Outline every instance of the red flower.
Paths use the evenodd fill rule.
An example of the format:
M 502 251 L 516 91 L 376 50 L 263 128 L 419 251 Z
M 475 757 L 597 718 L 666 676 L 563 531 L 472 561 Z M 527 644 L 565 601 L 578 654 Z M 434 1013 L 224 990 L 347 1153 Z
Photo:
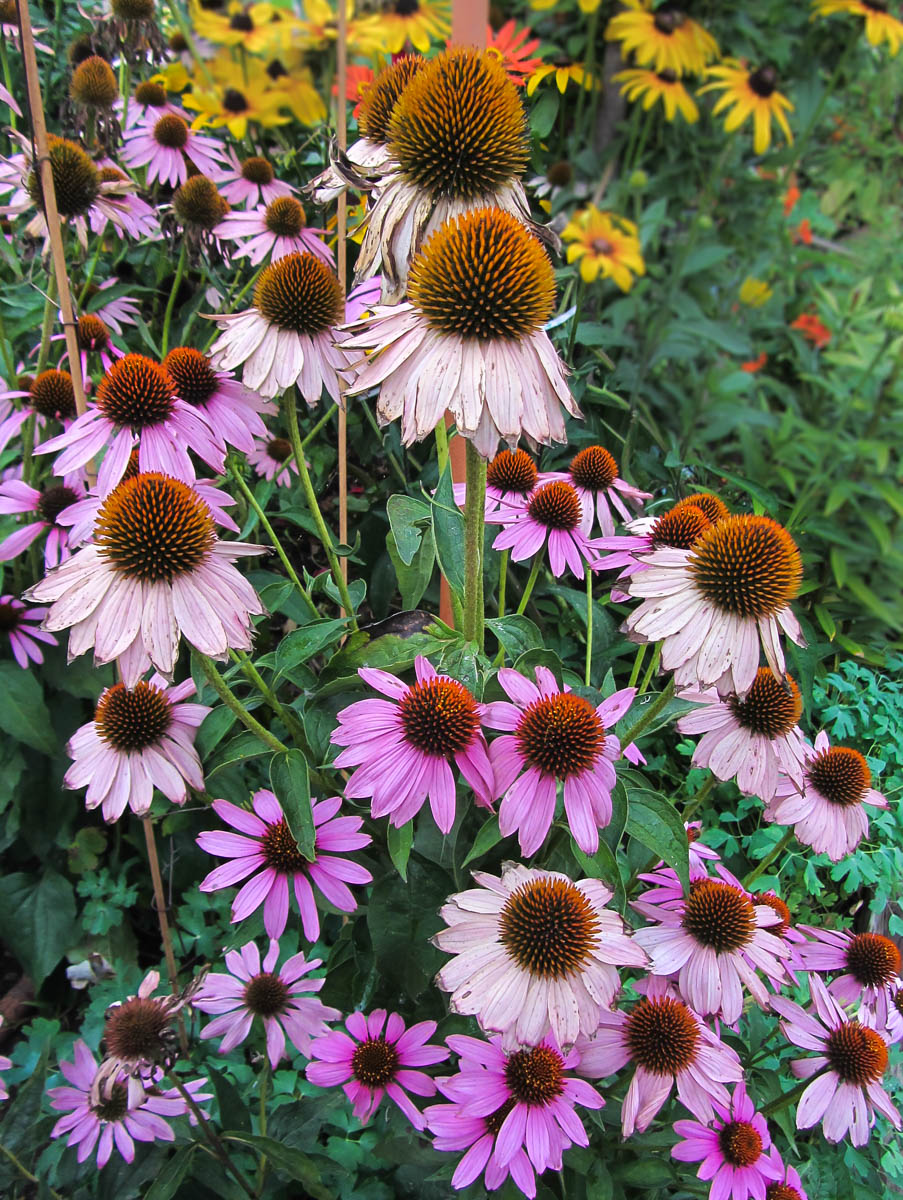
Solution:
M 497 54 L 508 75 L 516 85 L 523 86 L 526 80 L 542 63 L 541 58 L 528 58 L 540 45 L 540 38 L 526 40 L 532 32 L 528 26 L 516 32 L 515 20 L 510 19 L 495 34 L 490 26 L 487 26 L 487 50 Z
M 784 197 L 784 205 L 783 209 L 785 217 L 789 216 L 799 199 L 801 194 L 799 189 L 795 184 L 791 184 L 787 190 Z
M 763 351 L 754 359 L 741 364 L 741 370 L 748 373 L 752 374 L 757 372 L 763 368 L 767 361 L 768 355 Z
M 807 245 L 811 245 L 813 236 L 809 219 L 804 219 L 795 230 L 792 236 L 793 242 L 801 242 Z
M 792 322 L 790 327 L 799 330 L 805 338 L 818 348 L 823 348 L 829 344 L 832 335 L 830 330 L 822 323 L 818 316 L 812 313 L 802 313 Z
M 346 88 L 346 99 L 355 103 L 353 114 L 356 119 L 358 115 L 362 98 L 365 91 L 374 78 L 374 72 L 372 68 L 362 65 L 350 64 L 347 69 Z M 333 96 L 338 94 L 338 84 L 334 82 L 332 90 Z

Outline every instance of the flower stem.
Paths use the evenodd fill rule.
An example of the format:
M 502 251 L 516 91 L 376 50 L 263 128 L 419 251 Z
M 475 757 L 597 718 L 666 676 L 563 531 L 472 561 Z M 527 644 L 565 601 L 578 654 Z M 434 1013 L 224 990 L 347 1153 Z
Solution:
M 332 418 L 333 414 L 332 410 L 327 410 L 324 414 L 304 437 L 301 441 L 302 448 L 306 446 L 322 429 Z
M 763 1116 L 768 1117 L 788 1106 L 799 1098 L 813 1080 L 814 1076 L 803 1080 L 789 1091 L 760 1107 L 758 1111 Z
M 245 707 L 228 686 L 211 659 L 198 651 L 194 651 L 206 678 L 222 701 L 250 731 L 256 734 L 264 744 L 274 751 L 287 752 L 289 748 L 259 722 Z
M 189 23 L 186 19 L 180 5 L 173 0 L 168 0 L 168 6 L 175 22 L 183 37 L 196 66 L 211 88 L 215 88 L 215 82 L 203 58 L 200 53 Z
M 497 615 L 500 619 L 505 616 L 508 565 L 510 554 L 509 550 L 506 549 L 501 551 L 499 574 Z
M 17 1158 L 15 1154 L 2 1144 L 0 1144 L 0 1151 L 13 1165 L 25 1179 L 35 1184 L 40 1184 L 42 1181 L 28 1170 L 22 1162 Z M 45 1183 L 43 1183 L 51 1197 L 55 1200 L 63 1200 L 60 1193 Z
M 586 290 L 586 284 L 581 274 L 577 283 L 575 301 L 575 311 L 571 320 L 565 357 L 566 364 L 571 365 L 573 361 L 573 354 L 577 332 Z
M 2 64 L 2 68 L 4 83 L 7 90 L 11 95 L 14 94 L 6 45 L 6 36 L 0 37 L 0 64 Z M 15 131 L 18 127 L 16 114 L 10 107 L 9 112 L 9 117 L 11 128 Z
M 525 611 L 537 579 L 542 563 L 544 546 L 535 555 L 529 576 L 517 610 L 517 615 L 522 615 Z
M 251 1199 L 255 1200 L 255 1194 L 241 1173 L 233 1164 L 225 1147 L 220 1139 L 210 1126 L 209 1118 L 199 1107 L 181 1081 L 175 1074 L 170 1073 L 169 1077 L 172 1082 L 194 1117 L 215 1155 L 226 1169 L 236 1180 L 244 1191 Z
M 646 671 L 645 672 L 638 691 L 638 695 L 644 695 L 648 687 L 652 676 L 658 668 L 661 652 L 661 646 L 657 645 L 654 652 L 653 657 Z
M 141 818 L 143 827 L 154 894 L 154 902 L 157 913 L 170 987 L 174 994 L 178 992 L 178 973 L 167 914 L 167 909 L 152 820 L 149 814 Z M 181 1048 L 183 1055 L 188 1056 L 188 1044 L 184 1023 L 180 1013 L 178 1022 Z
M 667 705 L 674 696 L 674 681 L 672 675 L 662 691 L 654 700 L 643 709 L 642 714 L 633 725 L 620 738 L 621 745 L 625 746 L 636 739 L 654 720 Z
M 587 563 L 585 568 L 586 580 L 586 622 L 587 626 L 586 637 L 585 684 L 585 686 L 590 687 L 592 652 L 593 620 L 593 607 L 592 584 L 593 574 Z
M 50 339 L 56 308 L 56 281 L 54 267 L 50 265 L 47 289 L 44 306 L 41 331 L 41 339 L 35 369 L 35 375 L 41 374 L 45 369 L 49 360 L 50 344 Z
M 684 811 L 682 815 L 684 822 L 688 823 L 699 810 L 710 794 L 717 782 L 716 777 L 712 774 L 702 785 L 697 793 L 689 803 Z
M 165 357 L 168 351 L 170 328 L 177 295 L 184 273 L 187 259 L 187 242 L 183 237 L 176 270 L 166 308 L 164 318 L 161 342 L 161 358 Z
M 474 447 L 471 441 L 467 440 L 465 449 L 466 455 L 465 540 L 465 578 L 463 631 L 465 639 L 475 642 L 481 651 L 484 644 L 483 551 L 485 519 L 485 501 L 487 470 L 487 462 Z
M 630 677 L 628 683 L 628 687 L 632 687 L 636 684 L 645 656 L 649 644 L 644 642 L 639 645 L 634 661 Z
M 743 886 L 748 890 L 751 884 L 757 880 L 780 854 L 787 848 L 794 836 L 794 829 L 792 825 L 773 849 L 754 869 L 745 879 Z
M 269 1059 L 265 1054 L 259 1078 L 259 1107 L 258 1132 L 261 1137 L 265 1137 L 267 1133 L 267 1111 L 266 1106 L 270 1069 Z M 267 1165 L 266 1155 L 261 1154 L 258 1167 L 255 1191 L 257 1196 L 263 1196 Z

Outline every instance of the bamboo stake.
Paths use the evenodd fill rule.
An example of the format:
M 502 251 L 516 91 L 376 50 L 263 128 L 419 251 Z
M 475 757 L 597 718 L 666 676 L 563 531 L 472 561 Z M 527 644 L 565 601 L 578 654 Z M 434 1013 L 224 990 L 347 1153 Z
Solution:
M 337 0 L 338 21 L 337 38 L 337 139 L 340 152 L 347 148 L 347 0 Z M 347 428 L 347 416 L 343 387 L 338 418 L 339 531 L 339 541 L 347 545 L 349 540 L 348 523 Z M 347 296 L 347 257 L 346 250 L 347 228 L 347 197 L 344 189 L 338 197 L 337 210 L 337 244 L 336 248 L 338 277 L 342 293 Z M 348 575 L 348 559 L 343 556 L 340 563 L 341 572 L 346 583 Z

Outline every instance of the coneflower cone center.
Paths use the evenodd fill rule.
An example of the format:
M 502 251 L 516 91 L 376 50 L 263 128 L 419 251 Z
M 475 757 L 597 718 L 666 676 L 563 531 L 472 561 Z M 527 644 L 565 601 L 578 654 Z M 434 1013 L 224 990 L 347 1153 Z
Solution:
M 25 608 L 19 608 L 8 602 L 0 602 L 0 631 L 10 633 L 14 631 L 24 624 Z
M 282 875 L 293 875 L 304 870 L 308 863 L 299 851 L 294 837 L 289 828 L 287 821 L 283 818 L 278 822 L 268 825 L 266 832 L 261 837 L 261 852 L 265 857 L 267 867 Z
M 321 334 L 341 320 L 344 307 L 344 296 L 336 276 L 326 264 L 310 253 L 293 253 L 269 265 L 262 273 L 255 288 L 254 304 L 263 317 L 271 324 L 279 328 L 310 336 Z
M 479 727 L 479 718 L 476 703 L 467 689 L 457 681 L 441 678 L 413 684 L 398 704 L 406 741 L 423 753 L 436 757 L 447 757 L 467 749 L 473 742 Z
M 252 156 L 242 161 L 240 170 L 242 178 L 247 182 L 262 186 L 272 183 L 275 177 L 273 168 L 267 160 L 260 156 Z
M 704 532 L 695 545 L 688 561 L 688 567 L 696 586 L 705 598 L 722 611 L 743 619 L 762 619 L 775 616 L 797 595 L 802 577 L 802 564 L 798 549 L 784 528 L 769 518 L 749 515 L 728 517 Z
M 151 20 L 154 15 L 154 0 L 113 0 L 111 7 L 114 15 L 123 20 Z
M 515 731 L 518 749 L 530 765 L 536 767 L 544 773 L 562 779 L 579 774 L 593 767 L 602 753 L 605 745 L 605 732 L 597 712 L 586 699 L 569 693 L 558 693 L 532 702 L 524 712 Z
M 852 1019 L 838 1026 L 828 1036 L 824 1052 L 832 1069 L 836 1072 L 842 1082 L 862 1087 L 872 1082 L 876 1082 L 883 1076 L 888 1064 L 888 1050 L 884 1039 L 874 1030 L 861 1024 L 858 1020 Z
M 617 477 L 618 465 L 611 453 L 602 446 L 594 445 L 581 450 L 571 461 L 568 469 L 574 485 L 594 492 L 607 490 L 614 482 Z
M 762 1154 L 762 1138 L 752 1124 L 742 1121 L 734 1121 L 724 1126 L 719 1132 L 718 1138 L 720 1150 L 729 1164 L 739 1168 L 751 1166 Z
M 50 368 L 38 375 L 31 383 L 29 400 L 32 407 L 36 413 L 48 418 L 65 419 L 72 418 L 76 414 L 75 395 L 70 372 Z
M 757 96 L 763 99 L 768 99 L 775 92 L 777 81 L 777 74 L 773 67 L 767 66 L 758 69 L 749 75 L 749 87 Z
M 599 926 L 598 919 L 587 897 L 569 880 L 541 878 L 526 882 L 512 892 L 502 909 L 499 920 L 499 939 L 515 962 L 532 975 L 547 978 L 561 978 L 578 969 L 589 959 Z
M 165 148 L 181 150 L 188 144 L 189 130 L 187 122 L 177 114 L 169 113 L 158 119 L 153 128 L 153 138 L 161 146 Z
M 160 1002 L 152 999 L 135 997 L 108 1011 L 105 1024 L 104 1037 L 107 1053 L 111 1056 L 125 1060 L 152 1061 L 158 1059 L 165 1050 L 166 1035 L 170 1026 L 170 1015 Z
M 140 681 L 130 690 L 122 682 L 111 686 L 100 697 L 95 714 L 95 727 L 99 737 L 121 752 L 141 751 L 160 742 L 172 723 L 172 707 L 163 691 L 149 682 Z
M 351 1064 L 355 1078 L 361 1083 L 370 1088 L 383 1087 L 394 1078 L 400 1064 L 398 1053 L 394 1046 L 389 1044 L 383 1036 L 365 1041 L 357 1045 L 352 1055 Z
M 201 174 L 196 174 L 189 177 L 174 193 L 172 202 L 174 213 L 182 224 L 209 232 L 222 221 L 229 209 L 228 203 L 220 194 L 213 180 Z
M 58 212 L 62 217 L 74 217 L 85 214 L 90 208 L 98 196 L 100 184 L 97 168 L 82 148 L 75 143 L 66 139 L 50 136 L 48 152 Z M 35 166 L 29 174 L 26 185 L 30 196 L 38 207 L 43 207 L 43 194 L 39 171 Z
M 78 318 L 76 332 L 79 349 L 85 351 L 106 349 L 109 343 L 109 333 L 103 321 L 94 314 L 85 314 Z
M 289 989 L 278 975 L 270 972 L 261 972 L 251 978 L 245 986 L 243 998 L 245 1006 L 254 1014 L 263 1018 L 274 1017 L 285 1011 L 289 997 Z
M 128 1090 L 125 1084 L 117 1082 L 113 1084 L 109 1096 L 100 1098 L 96 1103 L 90 1105 L 91 1110 L 100 1121 L 107 1122 L 116 1122 L 121 1120 L 128 1111 Z
M 216 392 L 219 386 L 219 380 L 217 374 L 204 354 L 192 347 L 176 347 L 168 353 L 162 365 L 173 381 L 175 394 L 186 403 L 194 407 L 205 405 Z
M 514 1097 L 510 1097 L 492 1113 L 485 1117 L 484 1120 L 486 1131 L 494 1136 L 498 1134 L 505 1120 L 515 1106 L 517 1102 Z
M 194 571 L 203 563 L 215 543 L 214 524 L 208 508 L 201 498 L 187 485 L 158 473 L 142 473 L 120 483 L 102 504 L 95 525 L 95 538 L 99 552 L 118 571 L 131 578 L 147 582 L 171 582 L 174 578 Z
M 102 109 L 109 109 L 118 96 L 118 87 L 116 78 L 109 63 L 99 55 L 92 55 L 80 63 L 74 72 L 70 86 L 70 93 L 73 99 L 86 107 Z
M 425 60 L 419 55 L 406 55 L 389 65 L 374 78 L 362 96 L 358 124 L 361 136 L 381 145 L 387 141 L 389 122 L 398 99 L 409 83 L 425 66 Z
M 767 931 L 776 937 L 784 937 L 790 927 L 791 919 L 791 914 L 788 906 L 782 899 L 772 893 L 758 893 L 753 896 L 754 904 L 767 906 L 780 917 L 780 922 L 767 927 Z
M 113 364 L 98 386 L 96 403 L 102 414 L 119 427 L 128 427 L 135 431 L 163 423 L 171 416 L 174 406 L 175 384 L 168 372 L 159 364 L 141 354 L 127 354 Z
M 473 199 L 498 193 L 522 174 L 527 165 L 529 144 L 526 116 L 515 86 L 495 57 L 469 48 L 438 55 L 411 79 L 397 101 L 388 124 L 387 144 L 407 180 L 437 198 Z
M 264 220 L 267 230 L 277 236 L 288 237 L 297 237 L 306 226 L 306 219 L 304 210 L 300 202 L 290 196 L 281 196 L 273 200 L 266 208 Z
M 288 439 L 282 438 L 273 438 L 267 443 L 266 450 L 267 456 L 279 463 L 285 463 L 292 455 L 292 447 Z
M 487 466 L 487 485 L 503 493 L 513 493 L 526 496 L 535 486 L 538 478 L 538 472 L 534 461 L 529 454 L 519 449 L 512 452 L 506 449 L 496 455 Z
M 682 922 L 683 929 L 700 944 L 711 947 L 717 953 L 727 953 L 739 950 L 752 940 L 756 927 L 753 904 L 741 890 L 728 884 L 712 880 L 702 880 L 693 885 L 686 901 Z
M 683 549 L 691 549 L 704 531 L 710 527 L 710 521 L 701 510 L 691 505 L 681 505 L 673 508 L 657 519 L 650 532 L 651 543 L 653 548 L 667 547 Z
M 673 998 L 664 997 L 652 999 L 641 998 L 629 1014 L 625 1029 L 625 1040 L 632 1056 L 641 1067 L 655 1074 L 675 1075 L 688 1067 L 695 1061 L 699 1036 L 698 1024 L 685 1004 Z
M 431 235 L 411 265 L 408 288 L 409 298 L 434 330 L 467 339 L 519 341 L 539 330 L 551 314 L 554 301 L 554 279 L 551 264 L 541 245 L 514 216 L 497 209 L 480 209 L 448 221 Z
M 884 935 L 866 932 L 854 936 L 846 951 L 847 968 L 862 986 L 880 986 L 890 984 L 901 973 L 901 953 L 893 941 Z
M 723 501 L 718 497 L 709 493 L 697 493 L 682 499 L 675 507 L 679 507 L 685 505 L 694 507 L 700 510 L 713 525 L 731 515 Z
M 733 715 L 740 725 L 753 733 L 772 739 L 788 735 L 797 725 L 802 713 L 802 700 L 798 686 L 790 676 L 786 676 L 781 680 L 777 679 L 769 668 L 759 668 L 749 690 L 743 698 L 735 695 L 728 698 L 727 703 Z
M 506 1084 L 516 1100 L 531 1106 L 545 1106 L 563 1092 L 563 1061 L 560 1055 L 550 1047 L 541 1045 L 534 1048 L 517 1051 L 508 1057 L 505 1068 Z
M 74 489 L 62 484 L 57 484 L 49 487 L 43 491 L 37 505 L 38 515 L 44 520 L 51 524 L 55 524 L 60 513 L 74 503 L 79 500 L 79 495 Z
M 841 807 L 850 807 L 861 802 L 871 784 L 871 774 L 864 757 L 857 751 L 848 747 L 829 747 L 809 761 L 806 770 L 808 780 L 818 793 L 830 802 Z
M 159 84 L 149 81 L 143 81 L 135 88 L 134 97 L 137 104 L 153 108 L 161 108 L 165 106 L 167 99 L 166 90 Z
M 580 499 L 574 487 L 564 481 L 554 481 L 540 487 L 532 496 L 528 504 L 528 513 L 534 520 L 552 530 L 567 532 L 573 531 L 580 523 L 582 512 Z
M 766 1200 L 802 1200 L 800 1192 L 795 1188 L 790 1185 L 783 1183 L 771 1183 L 766 1186 L 765 1196 Z

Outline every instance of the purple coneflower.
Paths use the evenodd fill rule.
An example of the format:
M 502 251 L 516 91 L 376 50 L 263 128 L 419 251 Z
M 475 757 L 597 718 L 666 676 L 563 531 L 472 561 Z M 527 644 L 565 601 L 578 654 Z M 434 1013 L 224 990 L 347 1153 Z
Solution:
M 233 445 L 247 454 L 255 448 L 255 437 L 264 437 L 268 433 L 260 413 L 272 415 L 276 410 L 273 404 L 263 399 L 233 378 L 230 373 L 215 369 L 209 359 L 201 352 L 190 347 L 184 346 L 170 349 L 161 367 L 171 376 L 179 399 L 199 412 L 203 419 L 223 442 Z
M 534 458 L 522 449 L 511 451 L 506 448 L 499 452 L 487 465 L 487 483 L 485 497 L 485 519 L 490 522 L 499 514 L 514 510 L 521 511 L 526 507 L 529 497 L 536 487 L 539 476 Z M 457 505 L 463 509 L 466 502 L 466 484 L 458 483 L 454 485 L 454 498 Z
M 44 662 L 43 653 L 37 642 L 57 646 L 57 639 L 50 633 L 44 630 L 40 623 L 45 619 L 48 609 L 41 607 L 28 608 L 21 600 L 10 594 L 0 595 L 0 634 L 8 637 L 11 650 L 19 666 L 24 669 L 30 669 L 31 662 L 39 665 Z
M 688 843 L 689 867 L 691 875 L 708 875 L 707 863 L 720 861 L 720 854 L 700 840 L 703 828 L 701 821 L 684 822 Z
M 106 206 L 94 206 L 88 214 L 89 227 L 95 235 L 102 236 L 111 223 L 121 237 L 123 232 L 136 241 L 145 238 L 158 241 L 162 234 L 157 209 L 133 191 L 124 188 L 133 186 L 127 174 L 121 170 L 113 160 L 105 158 L 96 162 L 100 183 L 105 184 L 118 184 L 123 192 L 115 197 L 116 221 L 111 218 L 109 210 L 113 203 L 112 199 Z
M 589 539 L 583 529 L 583 507 L 574 488 L 562 480 L 542 483 L 532 491 L 523 507 L 510 507 L 499 511 L 490 519 L 504 527 L 492 543 L 495 550 L 510 550 L 513 561 L 520 562 L 532 558 L 548 545 L 549 565 L 554 576 L 560 577 L 568 567 L 580 580 L 584 578 L 586 565 L 596 570 L 597 551 L 595 543 Z
M 239 248 L 233 255 L 234 259 L 248 258 L 250 264 L 256 266 L 268 257 L 274 262 L 291 253 L 311 252 L 331 266 L 335 256 L 322 239 L 325 230 L 308 227 L 304 208 L 297 199 L 289 195 L 275 197 L 266 206 L 247 211 L 229 212 L 214 232 L 223 241 L 239 242 Z
M 53 483 L 40 490 L 20 480 L 12 480 L 0 483 L 0 514 L 34 514 L 35 519 L 21 526 L 0 543 L 0 561 L 8 561 L 15 558 L 45 534 L 44 559 L 46 569 L 51 569 L 70 556 L 69 531 L 58 519 L 63 512 L 84 497 L 85 493 L 78 476 L 69 476 L 60 483 Z
M 18 435 L 25 423 L 33 415 L 35 419 L 36 453 L 39 449 L 40 439 L 37 435 L 45 431 L 51 421 L 62 423 L 67 430 L 76 414 L 75 396 L 71 376 L 68 371 L 50 368 L 33 377 L 20 375 L 16 382 L 17 387 L 0 392 L 0 402 L 21 398 L 27 402 L 19 409 L 8 406 L 0 422 L 0 453 L 4 450 L 12 438 Z
M 257 474 L 268 480 L 275 479 L 276 485 L 282 487 L 290 487 L 292 483 L 292 473 L 297 476 L 299 472 L 290 441 L 284 437 L 273 436 L 255 443 L 253 451 L 248 454 L 248 463 L 253 466 Z
M 11 1060 L 5 1056 L 0 1056 L 0 1072 L 9 1070 L 13 1065 Z M 9 1094 L 5 1082 L 0 1074 L 0 1100 L 7 1100 Z M 0 1027 L 2 1027 L 4 1018 L 0 1015 Z
M 259 154 L 240 160 L 231 146 L 226 149 L 225 164 L 210 173 L 222 196 L 232 206 L 240 205 L 247 209 L 252 209 L 262 204 L 267 205 L 279 197 L 292 195 L 298 191 L 293 185 L 275 178 L 275 172 L 270 162 Z
M 87 388 L 91 387 L 90 354 L 97 354 L 104 372 L 108 372 L 116 360 L 123 357 L 126 351 L 115 343 L 110 330 L 101 318 L 95 313 L 83 313 L 76 321 L 76 333 L 82 377 Z M 65 333 L 53 334 L 50 342 L 65 341 Z M 67 359 L 68 351 L 65 351 L 58 364 L 61 368 Z M 34 347 L 33 353 L 38 352 L 39 344 Z
M 223 146 L 218 140 L 195 132 L 183 117 L 173 113 L 168 113 L 155 119 L 137 124 L 124 132 L 122 159 L 133 170 L 143 166 L 147 167 L 146 183 L 151 184 L 156 180 L 174 187 L 183 184 L 189 176 L 188 166 L 189 162 L 202 174 L 210 177 L 223 160 Z
M 171 114 L 187 119 L 188 115 L 184 109 L 169 100 L 167 91 L 162 82 L 155 80 L 145 80 L 138 84 L 128 102 L 127 110 L 122 96 L 114 102 L 113 110 L 125 130 L 130 130 L 134 126 L 140 124 L 146 125 L 151 124 L 164 115 Z
M 592 445 L 580 451 L 571 461 L 567 473 L 550 473 L 542 478 L 546 480 L 563 479 L 573 485 L 582 505 L 582 532 L 588 537 L 596 517 L 604 535 L 611 537 L 614 533 L 613 508 L 622 521 L 629 521 L 637 512 L 641 512 L 645 501 L 652 498 L 650 493 L 645 493 L 618 477 L 618 464 L 609 451 L 600 445 Z M 625 505 L 625 500 L 633 507 L 634 513 Z
M 874 1013 L 877 1027 L 881 1030 L 886 1026 L 889 1012 L 894 1006 L 894 999 L 903 984 L 900 977 L 903 961 L 899 948 L 889 937 L 873 932 L 854 933 L 849 930 L 821 929 L 807 925 L 800 925 L 800 930 L 815 941 L 805 941 L 799 948 L 799 956 L 804 970 L 819 972 L 842 972 L 828 986 L 828 991 L 843 1005 L 861 1004 Z
M 136 325 L 140 307 L 138 301 L 128 296 L 113 296 L 108 298 L 107 293 L 121 285 L 116 277 L 111 277 L 96 287 L 92 286 L 88 303 L 90 313 L 98 317 L 119 336 L 123 334 L 122 325 Z

